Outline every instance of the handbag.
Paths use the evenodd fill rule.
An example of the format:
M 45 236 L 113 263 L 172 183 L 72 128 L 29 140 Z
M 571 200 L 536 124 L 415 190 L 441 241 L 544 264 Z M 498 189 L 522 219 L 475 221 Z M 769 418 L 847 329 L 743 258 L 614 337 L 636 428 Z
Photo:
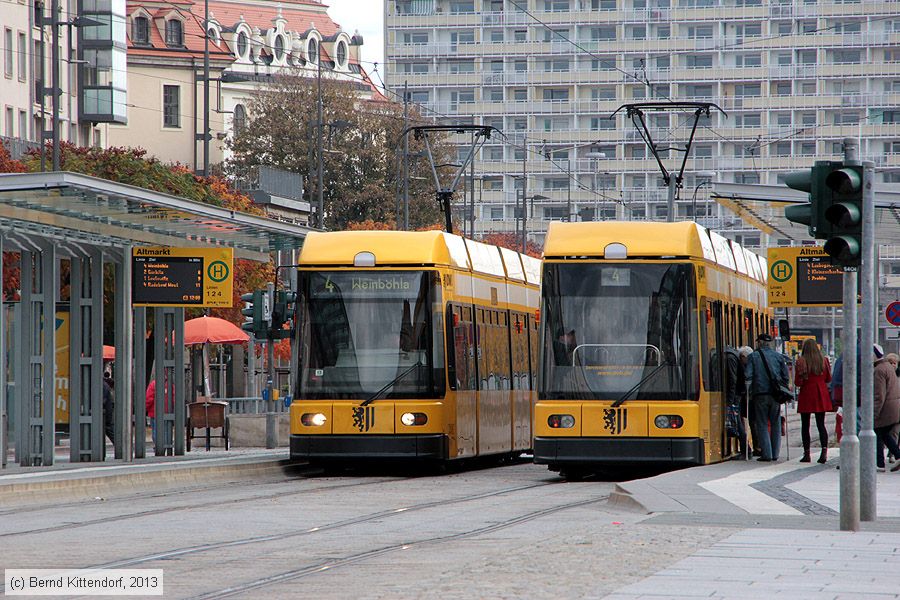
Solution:
M 760 352 L 761 360 L 767 373 L 770 382 L 771 394 L 778 403 L 783 404 L 793 400 L 793 394 L 789 388 L 786 385 L 776 382 L 773 377 L 769 366 L 767 363 L 765 355 L 761 350 Z

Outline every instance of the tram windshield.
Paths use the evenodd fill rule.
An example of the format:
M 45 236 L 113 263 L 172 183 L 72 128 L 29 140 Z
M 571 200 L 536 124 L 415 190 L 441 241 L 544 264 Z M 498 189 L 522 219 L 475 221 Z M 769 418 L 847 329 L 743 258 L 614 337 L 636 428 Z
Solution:
M 546 263 L 544 272 L 542 294 L 542 316 L 544 320 L 542 375 L 540 379 L 539 399 L 621 400 L 661 400 L 696 399 L 699 395 L 697 348 L 697 307 L 692 265 L 683 263 L 665 264 L 639 263 L 594 263 L 564 264 Z
M 441 311 L 432 307 L 440 302 L 440 290 L 436 273 L 424 271 L 373 271 L 300 271 L 299 278 L 300 297 L 298 307 L 300 356 L 299 397 L 306 399 L 367 399 L 378 393 L 378 398 L 435 398 L 443 395 L 444 385 Z

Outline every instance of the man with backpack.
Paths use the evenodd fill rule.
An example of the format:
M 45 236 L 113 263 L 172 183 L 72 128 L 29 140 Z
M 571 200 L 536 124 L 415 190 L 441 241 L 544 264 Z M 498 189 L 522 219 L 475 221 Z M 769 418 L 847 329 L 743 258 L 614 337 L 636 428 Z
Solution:
M 787 365 L 782 355 L 776 352 L 773 347 L 773 338 L 764 332 L 757 337 L 758 349 L 752 353 L 745 369 L 745 378 L 755 405 L 756 417 L 756 425 L 755 436 L 759 441 L 762 453 L 758 460 L 762 462 L 776 461 L 780 454 L 781 430 L 781 413 L 780 388 L 788 386 L 789 378 Z

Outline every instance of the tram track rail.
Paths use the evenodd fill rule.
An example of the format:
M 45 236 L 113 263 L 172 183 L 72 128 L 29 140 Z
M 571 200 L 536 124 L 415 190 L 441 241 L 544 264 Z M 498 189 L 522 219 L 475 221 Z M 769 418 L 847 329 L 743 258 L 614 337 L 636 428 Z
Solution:
M 288 539 L 326 532 L 403 514 L 444 506 L 459 504 L 557 484 L 559 482 L 542 482 L 538 483 L 495 490 L 448 499 L 444 498 L 418 504 L 379 511 L 326 524 L 267 535 L 250 537 L 234 540 L 201 544 L 98 565 L 84 568 L 103 569 L 125 568 L 150 562 L 175 558 L 211 551 Z
M 190 596 L 188 600 L 205 600 L 227 598 L 279 584 L 326 572 L 381 556 L 418 547 L 448 543 L 475 537 L 508 528 L 563 511 L 589 505 L 609 499 L 609 494 L 554 506 L 519 515 L 503 521 L 461 532 L 398 543 L 337 558 L 329 559 L 280 573 L 194 596 Z
M 242 497 L 228 500 L 217 499 L 202 503 L 193 503 L 170 507 L 152 509 L 57 525 L 20 531 L 0 533 L 0 539 L 29 535 L 49 533 L 144 517 L 183 511 L 207 508 L 219 508 L 224 505 L 263 501 L 332 490 L 340 490 L 357 487 L 391 483 L 408 479 L 404 477 L 382 478 L 376 481 L 370 481 L 310 487 L 305 489 Z M 255 485 L 269 485 L 283 483 L 289 483 L 297 480 L 291 479 L 286 479 L 279 482 L 266 482 Z M 91 503 L 76 503 L 66 507 L 83 506 L 91 506 Z M 131 500 L 148 497 L 141 495 L 137 495 L 127 498 Z M 205 491 L 211 491 L 225 486 L 206 487 Z M 46 508 L 52 509 L 60 507 L 54 505 Z M 15 510 L 9 514 L 18 514 Z M 156 497 L 164 497 L 167 495 L 163 494 Z

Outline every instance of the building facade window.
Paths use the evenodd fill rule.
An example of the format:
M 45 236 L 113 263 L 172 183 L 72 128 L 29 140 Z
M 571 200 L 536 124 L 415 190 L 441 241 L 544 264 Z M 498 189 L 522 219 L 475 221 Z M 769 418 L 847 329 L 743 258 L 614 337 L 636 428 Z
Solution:
M 166 128 L 180 128 L 180 87 L 176 85 L 163 85 L 163 126 Z
M 24 81 L 27 79 L 28 57 L 27 50 L 27 41 L 25 33 L 19 31 L 18 36 L 18 76 L 19 80 Z
M 172 18 L 166 21 L 165 29 L 166 37 L 166 45 L 170 47 L 184 47 L 183 24 L 180 20 Z
M 234 135 L 237 136 L 241 134 L 246 127 L 246 110 L 242 104 L 236 104 L 233 113 L 233 127 Z
M 13 32 L 11 28 L 4 28 L 4 47 L 3 51 L 4 57 L 4 75 L 8 78 L 12 78 L 14 61 Z
M 347 46 L 343 41 L 338 42 L 336 52 L 337 64 L 342 68 L 346 67 L 347 59 L 348 59 Z
M 236 52 L 238 58 L 246 58 L 247 52 L 249 47 L 248 42 L 248 37 L 245 32 L 242 31 L 238 33 L 236 44 Z
M 136 16 L 132 21 L 132 40 L 133 44 L 146 45 L 150 44 L 150 23 L 148 18 L 144 16 Z
M 273 56 L 276 61 L 282 61 L 284 57 L 284 52 L 285 48 L 284 37 L 281 35 L 276 35 L 274 39 L 273 50 L 274 51 Z

